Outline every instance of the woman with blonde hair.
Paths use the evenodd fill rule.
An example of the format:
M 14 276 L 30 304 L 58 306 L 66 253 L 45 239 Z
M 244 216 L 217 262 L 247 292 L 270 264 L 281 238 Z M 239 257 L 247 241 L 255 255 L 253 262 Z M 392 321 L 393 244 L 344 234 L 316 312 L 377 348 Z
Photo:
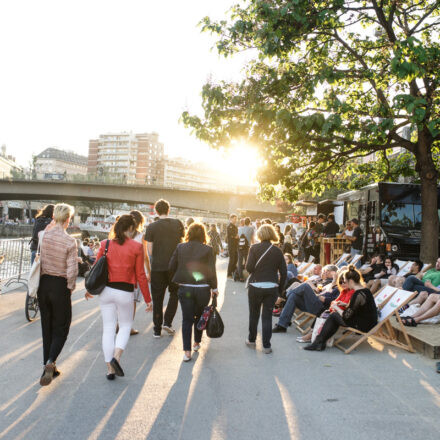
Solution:
M 283 253 L 280 248 L 273 245 L 279 242 L 279 238 L 273 226 L 269 224 L 264 224 L 257 230 L 257 236 L 260 242 L 251 246 L 246 265 L 246 269 L 250 275 L 248 289 L 249 313 L 249 334 L 245 344 L 254 348 L 257 334 L 257 330 L 260 314 L 262 315 L 262 335 L 264 352 L 268 354 L 272 352 L 271 344 L 272 328 L 272 311 L 277 297 L 281 295 L 284 289 L 287 275 L 287 268 Z
M 209 304 L 211 296 L 218 296 L 214 250 L 207 243 L 206 229 L 202 223 L 193 222 L 187 230 L 184 243 L 179 243 L 171 258 L 169 265 L 173 283 L 179 285 L 178 296 L 182 311 L 182 332 L 184 356 L 182 361 L 187 362 L 191 360 L 191 347 L 192 329 L 194 326 L 194 340 L 193 349 L 196 353 L 201 347 L 202 332 L 196 327 L 205 307 Z
M 42 331 L 44 370 L 40 380 L 40 386 L 48 386 L 54 378 L 60 374 L 56 367 L 56 361 L 65 343 L 70 329 L 72 313 L 71 294 L 75 288 L 78 271 L 77 245 L 75 239 L 67 234 L 66 230 L 74 213 L 74 208 L 69 205 L 63 203 L 55 205 L 53 212 L 53 220 L 44 231 L 39 233 L 40 245 L 40 282 L 37 294 L 40 310 Z

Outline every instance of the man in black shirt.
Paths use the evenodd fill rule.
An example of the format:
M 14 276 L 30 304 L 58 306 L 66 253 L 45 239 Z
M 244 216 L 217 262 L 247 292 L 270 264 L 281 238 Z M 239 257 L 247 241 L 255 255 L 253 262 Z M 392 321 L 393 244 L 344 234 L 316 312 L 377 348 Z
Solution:
M 328 220 L 324 227 L 323 232 L 323 234 L 327 237 L 334 237 L 340 232 L 339 225 L 335 222 L 335 218 L 333 214 L 329 214 L 328 216 Z
M 146 230 L 145 237 L 149 254 L 151 259 L 151 292 L 153 303 L 154 338 L 160 338 L 162 326 L 171 336 L 176 332 L 172 327 L 172 322 L 176 312 L 178 303 L 178 299 L 177 294 L 178 286 L 172 283 L 168 268 L 170 260 L 179 242 L 181 242 L 184 235 L 184 227 L 181 221 L 177 219 L 173 219 L 168 217 L 170 206 L 168 202 L 164 200 L 158 200 L 155 205 L 155 209 L 159 217 L 157 220 L 149 225 Z M 163 313 L 163 306 L 164 298 L 167 287 L 169 291 L 169 300 L 164 316 Z
M 324 224 L 326 220 L 326 216 L 324 214 L 320 213 L 319 215 L 318 213 L 318 218 L 316 223 L 315 226 L 315 230 L 318 235 L 320 235 L 323 233 L 324 229 Z
M 237 221 L 237 216 L 234 214 L 230 214 L 230 222 L 227 227 L 227 242 L 228 246 L 229 260 L 227 274 L 228 277 L 231 278 L 236 270 L 238 259 L 238 243 L 239 239 L 238 234 L 238 229 L 236 225 Z

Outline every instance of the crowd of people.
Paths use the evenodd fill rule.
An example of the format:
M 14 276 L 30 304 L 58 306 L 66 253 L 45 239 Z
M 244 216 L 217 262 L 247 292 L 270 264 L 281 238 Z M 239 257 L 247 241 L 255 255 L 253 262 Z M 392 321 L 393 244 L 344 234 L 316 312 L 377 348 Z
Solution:
M 326 316 L 326 321 L 317 337 L 312 341 L 312 331 L 296 340 L 301 343 L 308 343 L 305 350 L 322 351 L 340 326 L 350 326 L 365 332 L 377 324 L 378 314 L 373 295 L 384 283 L 421 292 L 413 302 L 421 307 L 413 317 L 402 317 L 405 325 L 416 325 L 422 320 L 440 313 L 440 287 L 440 258 L 435 268 L 424 272 L 421 261 L 414 262 L 409 272 L 402 277 L 398 275 L 400 269 L 390 257 L 375 255 L 360 270 L 354 266 L 316 265 L 306 278 L 298 272 L 298 259 L 293 256 L 294 246 L 304 246 L 304 257 L 314 256 L 307 248 L 317 246 L 316 238 L 320 235 L 333 236 L 340 234 L 351 238 L 352 256 L 359 254 L 358 243 L 361 236 L 358 220 L 354 219 L 346 224 L 343 232 L 335 222 L 333 214 L 326 217 L 319 215 L 316 222 L 311 222 L 299 240 L 290 224 L 283 230 L 269 219 L 257 220 L 253 225 L 249 217 L 239 219 L 235 214 L 231 215 L 226 230 L 226 246 L 222 240 L 216 225 L 205 225 L 190 218 L 185 223 L 169 216 L 171 206 L 164 199 L 155 203 L 156 219 L 145 227 L 145 217 L 136 210 L 118 217 L 106 240 L 85 239 L 80 245 L 65 232 L 73 215 L 73 208 L 67 204 L 47 205 L 37 217 L 31 247 L 34 259 L 39 248 L 41 275 L 38 293 L 41 315 L 44 369 L 39 384 L 47 385 L 60 374 L 56 362 L 68 336 L 72 315 L 71 297 L 81 265 L 86 263 L 89 269 L 105 255 L 108 267 L 108 279 L 99 299 L 103 325 L 102 346 L 108 381 L 124 375 L 122 357 L 131 335 L 139 333 L 133 327 L 136 306 L 143 298 L 146 304 L 145 311 L 153 313 L 153 338 L 160 338 L 163 332 L 174 336 L 173 322 L 179 302 L 182 310 L 182 328 L 183 362 L 191 361 L 193 352 L 201 350 L 202 332 L 196 326 L 210 301 L 218 295 L 216 258 L 227 249 L 229 258 L 227 276 L 238 282 L 245 281 L 244 270 L 247 274 L 246 286 L 248 294 L 249 326 L 245 344 L 253 349 L 256 345 L 258 323 L 261 316 L 263 351 L 268 354 L 272 352 L 272 333 L 287 333 L 296 309 L 319 317 Z M 167 289 L 170 296 L 164 313 L 164 300 Z M 273 315 L 279 317 L 277 324 L 272 326 Z M 87 291 L 84 298 L 91 300 L 94 296 Z

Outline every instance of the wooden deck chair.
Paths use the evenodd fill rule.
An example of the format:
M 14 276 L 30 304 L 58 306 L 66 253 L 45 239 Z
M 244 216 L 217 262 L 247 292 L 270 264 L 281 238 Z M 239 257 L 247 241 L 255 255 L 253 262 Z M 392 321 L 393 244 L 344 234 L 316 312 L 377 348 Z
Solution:
M 349 264 L 351 265 L 351 264 L 355 265 L 360 261 L 363 256 L 361 255 L 356 255 L 350 260 Z
M 307 333 L 311 330 L 311 326 L 312 322 L 316 317 L 317 316 L 308 312 L 300 311 L 299 312 L 295 317 L 293 321 L 297 330 L 302 334 L 306 334 Z
M 401 268 L 397 274 L 397 276 L 403 277 L 405 275 L 410 272 L 411 268 L 411 267 L 413 263 L 414 262 L 410 261 L 408 263 Z
M 424 273 L 428 270 L 432 268 L 432 265 L 430 264 L 424 264 L 421 272 Z
M 412 300 L 417 294 L 417 292 L 411 292 L 399 289 L 390 298 L 380 311 L 380 315 L 376 326 L 366 333 L 350 327 L 345 329 L 344 334 L 335 341 L 334 345 L 340 349 L 346 354 L 348 354 L 361 344 L 371 337 L 383 343 L 392 345 L 414 353 L 412 345 L 405 328 L 401 320 L 398 310 Z M 390 322 L 391 317 L 396 317 L 399 324 L 399 329 L 405 338 L 405 343 L 398 341 L 396 333 Z M 360 337 L 348 347 L 344 347 L 341 343 L 343 340 L 352 335 L 359 335 Z
M 350 261 L 351 257 L 352 256 L 348 253 L 343 253 L 340 258 L 335 262 L 333 264 L 337 266 L 341 263 L 344 262 L 348 263 Z
M 397 289 L 398 288 L 387 285 L 382 288 L 374 295 L 376 306 L 378 310 L 381 310 L 390 299 L 397 290 Z
M 309 267 L 312 263 L 310 262 L 306 262 L 308 263 L 302 263 L 298 268 L 298 273 L 300 274 L 304 274 L 304 273 Z
M 305 275 L 310 276 L 313 272 L 313 271 L 316 266 L 317 265 L 313 263 L 303 271 L 303 275 Z
M 405 261 L 396 259 L 394 262 L 399 268 L 400 269 L 401 269 L 406 266 L 407 266 L 408 262 L 409 261 Z

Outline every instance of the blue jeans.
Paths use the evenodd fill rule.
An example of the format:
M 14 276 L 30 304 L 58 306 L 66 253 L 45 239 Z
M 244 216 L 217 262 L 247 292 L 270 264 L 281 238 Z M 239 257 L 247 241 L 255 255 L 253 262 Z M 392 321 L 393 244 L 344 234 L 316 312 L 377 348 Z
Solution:
M 429 293 L 440 293 L 436 291 L 431 288 L 425 286 L 423 281 L 422 281 L 415 276 L 411 274 L 405 281 L 402 287 L 405 290 L 413 292 L 415 291 L 419 292 L 426 291 Z
M 33 251 L 31 251 L 31 266 L 32 266 L 35 259 L 36 258 L 37 250 Z
M 287 292 L 287 300 L 279 319 L 278 325 L 282 327 L 287 328 L 292 319 L 296 307 L 303 311 L 317 315 L 323 310 L 324 306 L 323 302 L 319 299 L 309 284 L 304 283 L 299 286 Z

